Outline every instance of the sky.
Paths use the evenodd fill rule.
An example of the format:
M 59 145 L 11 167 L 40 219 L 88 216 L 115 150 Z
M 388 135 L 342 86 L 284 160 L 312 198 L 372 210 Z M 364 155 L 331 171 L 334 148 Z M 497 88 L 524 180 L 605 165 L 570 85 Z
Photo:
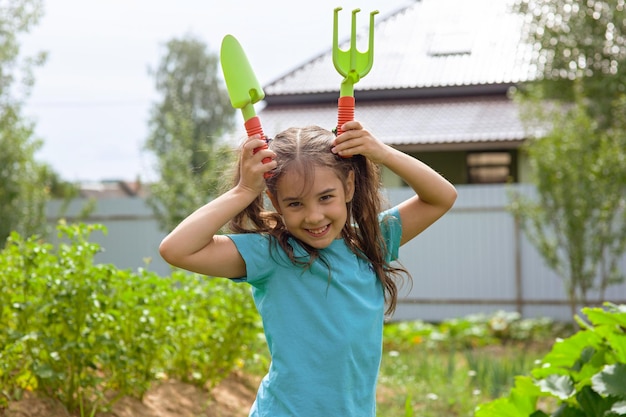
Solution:
M 318 0 L 305 2 L 282 0 L 245 1 L 205 0 L 44 0 L 45 15 L 35 28 L 21 37 L 22 55 L 27 56 L 43 50 L 48 53 L 48 61 L 34 72 L 36 82 L 24 108 L 24 115 L 35 122 L 35 135 L 45 143 L 37 155 L 38 160 L 48 163 L 65 181 L 82 182 L 109 180 L 140 180 L 144 182 L 156 179 L 152 156 L 143 149 L 148 133 L 148 121 L 151 107 L 159 100 L 149 68 L 156 68 L 165 51 L 165 42 L 190 34 L 206 43 L 210 52 L 218 54 L 222 38 L 227 34 L 233 34 L 242 45 L 261 84 L 265 86 L 332 47 L 333 12 L 336 7 L 344 8 L 339 15 L 339 35 L 342 40 L 349 35 L 351 11 L 358 8 L 357 27 L 368 28 L 370 11 L 379 10 L 379 20 L 416 0 Z M 338 88 L 342 79 L 338 74 Z

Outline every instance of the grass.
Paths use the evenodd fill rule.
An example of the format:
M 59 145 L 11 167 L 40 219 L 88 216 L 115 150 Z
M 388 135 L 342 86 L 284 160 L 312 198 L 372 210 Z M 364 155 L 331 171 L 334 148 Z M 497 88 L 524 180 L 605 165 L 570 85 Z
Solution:
M 441 349 L 420 344 L 398 350 L 386 350 L 383 356 L 378 387 L 378 417 L 416 416 L 425 417 L 472 416 L 475 408 L 478 404 L 498 397 L 508 392 L 516 375 L 526 374 L 533 366 L 534 361 L 544 356 L 549 349 L 548 345 L 530 347 L 520 344 L 492 345 L 474 348 L 453 349 L 455 348 Z

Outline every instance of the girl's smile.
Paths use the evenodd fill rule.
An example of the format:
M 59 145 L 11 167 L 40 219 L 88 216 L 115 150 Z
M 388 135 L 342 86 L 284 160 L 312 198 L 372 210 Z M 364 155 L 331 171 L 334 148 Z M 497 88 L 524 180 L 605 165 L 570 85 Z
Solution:
M 347 203 L 351 201 L 354 189 L 354 180 L 351 174 L 348 181 L 345 185 L 331 168 L 323 167 L 316 167 L 312 181 L 305 181 L 302 175 L 291 173 L 282 176 L 277 182 L 277 192 L 275 196 L 270 193 L 269 196 L 275 208 L 282 216 L 287 230 L 296 238 L 314 248 L 321 249 L 330 245 L 333 240 L 340 238 L 344 226 L 348 218 Z
M 327 226 L 318 229 L 312 230 L 308 230 L 309 233 L 316 237 L 318 237 L 322 236 L 331 229 L 330 228 L 327 224 Z

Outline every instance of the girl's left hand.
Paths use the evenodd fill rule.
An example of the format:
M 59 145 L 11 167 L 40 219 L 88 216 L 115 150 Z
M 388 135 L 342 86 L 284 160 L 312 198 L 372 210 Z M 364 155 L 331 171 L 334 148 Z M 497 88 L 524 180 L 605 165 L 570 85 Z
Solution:
M 392 149 L 377 139 L 368 131 L 364 129 L 360 122 L 356 121 L 351 121 L 344 124 L 341 128 L 344 133 L 336 137 L 333 145 L 332 152 L 344 157 L 350 157 L 359 154 L 364 156 L 373 162 L 383 164 Z

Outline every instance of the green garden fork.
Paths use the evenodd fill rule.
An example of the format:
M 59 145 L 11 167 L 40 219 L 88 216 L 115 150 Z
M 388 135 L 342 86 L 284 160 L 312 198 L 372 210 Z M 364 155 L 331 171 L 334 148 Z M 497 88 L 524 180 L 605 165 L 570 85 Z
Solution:
M 355 100 L 354 95 L 354 85 L 363 77 L 368 74 L 372 67 L 374 56 L 374 16 L 379 13 L 377 10 L 370 13 L 369 41 L 368 50 L 364 52 L 358 51 L 356 43 L 357 41 L 356 30 L 356 15 L 361 9 L 356 9 L 352 11 L 350 48 L 346 50 L 339 49 L 338 31 L 338 12 L 343 9 L 338 7 L 334 9 L 333 40 L 333 63 L 336 69 L 341 75 L 345 77 L 341 84 L 340 95 L 338 102 L 338 116 L 337 135 L 342 133 L 341 126 L 345 123 L 354 119 Z

